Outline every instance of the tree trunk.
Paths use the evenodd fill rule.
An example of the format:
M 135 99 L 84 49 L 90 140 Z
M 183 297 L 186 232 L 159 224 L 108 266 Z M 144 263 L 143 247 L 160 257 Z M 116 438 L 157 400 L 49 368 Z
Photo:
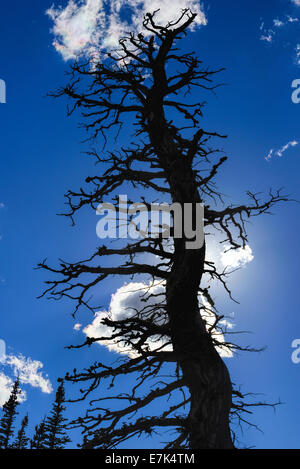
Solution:
M 199 309 L 198 294 L 201 280 L 204 269 L 205 253 L 205 245 L 199 250 L 186 250 L 186 238 L 174 240 L 175 248 L 175 260 L 167 284 L 166 294 L 167 302 L 167 309 L 170 321 L 173 345 L 187 385 L 191 395 L 191 405 L 188 422 L 190 437 L 190 445 L 191 449 L 224 448 L 233 448 L 230 432 L 229 421 L 229 414 L 232 403 L 232 388 L 229 373 L 226 366 L 213 345 L 212 340 L 206 329 L 205 322 L 202 318 Z M 169 179 L 173 202 L 188 203 L 195 205 L 201 202 L 191 169 L 186 167 L 187 163 L 181 158 L 174 167 Z
M 197 294 L 197 285 L 201 272 L 201 266 L 203 262 L 203 252 L 190 251 L 179 257 L 167 282 L 167 307 L 170 320 L 173 345 L 180 364 L 185 382 L 191 394 L 191 406 L 188 418 L 188 424 L 190 436 L 190 445 L 191 449 L 226 448 L 233 448 L 230 434 L 229 421 L 229 413 L 231 408 L 232 390 L 230 377 L 227 368 L 214 347 L 210 335 L 206 332 L 205 323 L 200 315 Z
M 190 438 L 190 448 L 195 449 L 206 449 L 213 448 L 226 449 L 233 448 L 229 424 L 229 414 L 232 403 L 232 387 L 229 373 L 225 364 L 215 349 L 210 336 L 206 330 L 205 323 L 200 314 L 198 299 L 198 294 L 201 280 L 204 269 L 205 251 L 205 245 L 200 249 L 186 250 L 186 238 L 181 239 L 174 239 L 175 252 L 173 265 L 166 286 L 166 294 L 167 310 L 170 322 L 173 346 L 178 358 L 178 362 L 183 372 L 183 377 L 191 395 L 191 406 L 188 418 L 188 423 Z M 168 182 L 173 203 L 180 203 L 184 213 L 184 203 L 191 203 L 195 209 L 197 203 L 202 203 L 197 187 L 191 162 L 178 151 L 178 146 L 174 140 L 165 116 L 160 93 L 165 79 L 164 71 L 160 70 L 157 80 L 161 87 L 153 88 L 153 94 L 149 99 L 149 108 L 153 113 L 148 120 L 148 130 L 151 142 L 158 156 Z

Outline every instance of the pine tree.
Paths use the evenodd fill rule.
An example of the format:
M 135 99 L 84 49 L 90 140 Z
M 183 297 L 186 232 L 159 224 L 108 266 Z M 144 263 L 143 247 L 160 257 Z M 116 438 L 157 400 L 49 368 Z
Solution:
M 70 440 L 66 433 L 65 428 L 65 423 L 67 420 L 62 416 L 66 408 L 64 405 L 65 399 L 65 394 L 64 385 L 62 381 L 58 388 L 56 394 L 56 398 L 50 416 L 46 420 L 45 428 L 46 432 L 45 443 L 45 448 L 50 449 L 63 449 L 64 447 Z
M 46 431 L 46 425 L 45 418 L 40 424 L 35 426 L 35 432 L 32 439 L 30 443 L 30 448 L 33 449 L 45 449 Z
M 18 432 L 16 440 L 14 443 L 12 447 L 15 449 L 26 449 L 29 441 L 29 439 L 26 435 L 26 428 L 28 425 L 28 413 L 23 419 L 21 425 L 21 426 Z
M 18 377 L 15 382 L 10 396 L 7 402 L 4 404 L 2 409 L 4 414 L 0 421 L 0 449 L 8 449 L 10 439 L 13 434 L 14 428 L 13 426 L 15 418 L 17 414 L 16 408 L 19 403 L 18 401 L 18 397 L 20 393 L 20 385 Z

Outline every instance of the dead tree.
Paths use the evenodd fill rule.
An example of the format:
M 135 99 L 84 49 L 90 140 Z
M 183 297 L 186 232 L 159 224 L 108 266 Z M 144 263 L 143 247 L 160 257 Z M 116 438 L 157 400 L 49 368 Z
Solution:
M 107 316 L 102 321 L 107 327 L 107 336 L 89 338 L 80 347 L 89 346 L 94 343 L 117 344 L 121 347 L 130 347 L 131 353 L 114 366 L 96 362 L 87 370 L 66 375 L 66 381 L 87 384 L 79 399 L 84 399 L 93 391 L 103 390 L 102 396 L 98 394 L 85 415 L 73 421 L 73 426 L 83 428 L 85 448 L 114 448 L 133 436 L 148 435 L 160 428 L 172 429 L 178 433 L 165 447 L 170 448 L 234 448 L 230 420 L 236 417 L 240 422 L 245 420 L 253 404 L 246 403 L 243 396 L 232 384 L 227 368 L 216 347 L 234 350 L 239 346 L 220 340 L 222 317 L 215 307 L 207 282 L 216 280 L 231 294 L 226 282 L 227 271 L 218 271 L 215 264 L 206 256 L 206 243 L 199 249 L 187 249 L 186 238 L 171 238 L 168 243 L 160 237 L 126 242 L 120 247 L 99 246 L 86 260 L 75 262 L 62 261 L 57 269 L 42 262 L 39 267 L 54 275 L 43 294 L 55 299 L 66 298 L 76 301 L 74 315 L 80 307 L 86 307 L 93 312 L 97 309 L 91 302 L 92 294 L 104 280 L 111 277 L 151 279 L 152 285 L 161 284 L 164 288 L 155 294 L 151 288 L 144 293 L 144 307 L 118 322 Z M 102 62 L 77 62 L 72 65 L 68 85 L 54 93 L 54 97 L 67 96 L 73 104 L 67 112 L 81 111 L 90 139 L 102 135 L 106 143 L 111 141 L 113 128 L 119 129 L 131 120 L 135 130 L 134 143 L 115 151 L 112 142 L 110 150 L 91 150 L 91 154 L 97 158 L 99 173 L 86 178 L 87 187 L 66 194 L 71 220 L 82 207 L 97 208 L 98 204 L 111 200 L 116 204 L 115 193 L 129 185 L 144 189 L 143 203 L 150 204 L 147 193 L 183 205 L 189 202 L 195 212 L 197 203 L 205 204 L 205 228 L 223 233 L 231 250 L 247 245 L 245 222 L 251 217 L 268 212 L 271 207 L 288 199 L 279 192 L 271 193 L 263 202 L 254 194 L 248 192 L 249 204 L 225 206 L 214 182 L 218 171 L 228 158 L 210 146 L 212 139 L 226 138 L 217 132 L 203 129 L 200 124 L 204 103 L 199 97 L 217 88 L 213 77 L 222 70 L 212 71 L 205 67 L 194 53 L 183 53 L 177 45 L 196 17 L 192 12 L 184 10 L 179 19 L 164 26 L 157 24 L 155 14 L 147 14 L 144 21 L 144 33 L 129 34 L 120 41 L 119 50 L 108 54 Z M 117 377 L 136 375 L 137 385 L 126 394 L 108 395 L 103 383 L 110 379 L 112 388 Z M 177 402 L 165 407 L 159 416 L 147 415 L 147 407 L 158 398 L 177 397 Z M 208 327 L 207 315 L 214 315 L 214 322 Z M 152 256 L 152 261 L 142 262 L 145 255 Z

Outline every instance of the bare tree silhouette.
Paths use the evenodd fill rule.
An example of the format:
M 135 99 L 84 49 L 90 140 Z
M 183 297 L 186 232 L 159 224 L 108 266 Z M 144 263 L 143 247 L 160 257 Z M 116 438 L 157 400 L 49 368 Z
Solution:
M 72 426 L 83 428 L 85 448 L 112 448 L 137 435 L 148 435 L 160 428 L 173 429 L 177 434 L 165 447 L 170 448 L 234 448 L 230 420 L 246 421 L 253 405 L 245 400 L 245 396 L 232 384 L 228 370 L 218 351 L 224 349 L 233 351 L 242 348 L 223 338 L 222 316 L 218 312 L 209 291 L 208 281 L 216 280 L 231 294 L 227 282 L 228 271 L 219 271 L 214 262 L 207 258 L 205 245 L 200 249 L 186 249 L 186 238 L 171 238 L 169 243 L 161 238 L 146 237 L 114 248 L 101 246 L 85 260 L 77 262 L 62 261 L 57 269 L 43 262 L 38 266 L 55 275 L 42 294 L 56 299 L 67 298 L 76 301 L 74 315 L 81 306 L 96 311 L 90 300 L 92 293 L 106 279 L 116 275 L 125 278 L 150 278 L 149 289 L 143 292 L 144 307 L 117 321 L 107 316 L 102 321 L 107 327 L 107 335 L 88 339 L 80 347 L 89 346 L 94 343 L 117 344 L 121 347 L 130 347 L 131 353 L 123 356 L 114 367 L 97 361 L 89 369 L 66 374 L 65 381 L 87 384 L 79 399 L 83 399 L 98 388 L 104 390 L 84 416 L 73 421 Z M 191 203 L 195 212 L 197 203 L 205 203 L 205 228 L 224 234 L 226 243 L 234 250 L 247 245 L 245 222 L 251 217 L 266 213 L 276 204 L 288 200 L 280 191 L 272 193 L 263 201 L 255 194 L 248 192 L 249 204 L 225 206 L 222 196 L 214 182 L 218 171 L 228 158 L 210 146 L 213 138 L 224 139 L 224 135 L 201 128 L 200 123 L 204 103 L 198 99 L 199 94 L 215 90 L 214 77 L 220 70 L 212 71 L 205 67 L 195 54 L 182 52 L 177 45 L 194 21 L 196 15 L 185 9 L 177 20 L 164 26 L 157 24 L 155 14 L 147 14 L 144 21 L 144 34 L 128 34 L 120 43 L 118 51 L 111 53 L 100 63 L 91 60 L 72 64 L 70 83 L 52 95 L 56 97 L 67 96 L 73 102 L 68 114 L 79 110 L 84 118 L 84 126 L 92 138 L 102 135 L 106 141 L 111 138 L 111 129 L 115 127 L 119 130 L 126 121 L 135 126 L 135 143 L 111 152 L 91 150 L 103 172 L 85 179 L 89 189 L 71 190 L 66 194 L 71 220 L 85 205 L 94 209 L 108 197 L 117 206 L 116 191 L 127 184 L 145 189 L 143 202 L 150 207 L 148 192 L 180 204 Z M 109 379 L 112 388 L 116 378 L 134 375 L 138 383 L 127 393 L 113 395 L 101 385 Z M 166 404 L 159 415 L 153 415 L 153 407 L 147 410 L 156 400 L 171 397 L 172 404 Z M 158 283 L 163 287 L 157 294 L 152 287 Z M 146 255 L 153 260 L 138 261 Z M 214 318 L 212 323 L 206 320 L 208 316 Z

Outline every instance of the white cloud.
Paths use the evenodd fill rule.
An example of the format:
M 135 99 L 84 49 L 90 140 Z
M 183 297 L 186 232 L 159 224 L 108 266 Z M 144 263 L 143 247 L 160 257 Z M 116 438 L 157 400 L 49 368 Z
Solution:
M 275 151 L 274 149 L 271 149 L 268 154 L 265 158 L 268 162 L 272 157 L 274 155 L 275 155 L 279 157 L 282 157 L 285 152 L 292 147 L 298 146 L 299 142 L 295 140 L 293 140 L 282 146 L 279 150 Z
M 50 394 L 53 390 L 51 383 L 47 376 L 43 376 L 43 372 L 39 370 L 43 369 L 43 364 L 39 361 L 33 360 L 29 357 L 27 358 L 20 354 L 16 356 L 11 354 L 9 354 L 1 359 L 1 367 L 9 367 L 12 369 L 14 377 L 19 377 L 21 384 L 27 384 L 35 388 L 38 388 L 44 393 Z M 2 380 L 0 383 L 0 394 L 7 394 L 7 387 L 11 385 L 11 378 L 9 378 L 1 372 Z M 6 376 L 7 380 L 4 380 L 3 376 Z
M 0 372 L 0 406 L 2 406 L 8 399 L 10 395 L 12 389 L 13 383 L 12 379 L 5 375 L 4 373 Z
M 78 331 L 81 329 L 82 325 L 83 324 L 77 323 L 76 323 L 73 328 L 73 330 Z
M 298 20 L 300 19 L 290 16 L 287 17 L 288 22 L 293 23 L 300 21 Z
M 246 245 L 245 248 L 239 248 L 234 250 L 229 248 L 231 247 L 225 245 L 224 250 L 221 254 L 221 261 L 224 267 L 231 268 L 238 268 L 243 266 L 252 261 L 254 258 L 252 250 L 249 245 Z
M 261 35 L 260 40 L 265 41 L 271 43 L 273 40 L 273 32 L 268 32 L 270 33 Z
M 98 56 L 99 51 L 110 49 L 116 46 L 120 38 L 128 31 L 143 31 L 143 18 L 146 13 L 159 9 L 157 20 L 161 25 L 178 18 L 183 8 L 189 8 L 198 15 L 193 25 L 205 25 L 207 21 L 199 0 L 74 0 L 70 0 L 65 8 L 52 6 L 46 13 L 53 21 L 54 46 L 65 60 L 73 59 L 79 56 Z
M 296 6 L 300 6 L 300 0 L 292 0 L 292 3 L 296 5 Z
M 272 22 L 268 21 L 262 21 L 259 26 L 260 32 L 260 40 L 270 43 L 275 43 L 275 39 L 277 38 L 276 44 L 278 45 L 282 39 L 285 48 L 289 48 L 292 46 L 295 50 L 295 40 L 299 33 L 298 25 L 299 21 L 299 18 L 290 14 L 286 14 L 280 20 L 278 17 L 272 20 Z M 296 5 L 300 6 L 300 0 L 291 0 Z M 290 36 L 287 41 L 287 32 Z M 300 61 L 297 61 L 299 66 Z M 266 26 L 267 23 L 270 26 Z M 297 56 L 298 60 L 299 58 L 298 54 Z
M 74 58 L 83 52 L 87 52 L 88 49 L 98 43 L 100 38 L 98 28 L 104 27 L 103 18 L 103 4 L 102 0 L 88 0 L 79 3 L 73 0 L 70 0 L 65 9 L 60 8 L 56 9 L 53 6 L 46 12 L 54 22 L 53 32 L 55 37 L 53 44 L 58 52 L 60 52 L 65 60 Z
M 126 344 L 126 336 L 123 337 L 122 341 L 117 343 L 116 340 L 107 340 L 115 330 L 101 323 L 106 316 L 115 321 L 119 321 L 123 319 L 129 318 L 146 306 L 150 308 L 155 304 L 162 300 L 165 292 L 165 284 L 161 282 L 156 282 L 152 284 L 138 283 L 133 282 L 124 285 L 115 292 L 112 296 L 108 311 L 101 311 L 96 314 L 93 322 L 83 329 L 84 334 L 90 338 L 105 338 L 98 344 L 105 345 L 110 350 L 119 353 L 131 356 L 135 356 L 130 345 Z M 163 351 L 172 351 L 172 344 L 167 344 L 165 338 L 154 336 L 148 340 L 147 345 L 150 350 L 155 350 L 163 346 Z M 209 305 L 204 298 L 198 298 L 207 309 L 205 317 L 208 329 L 215 322 L 215 316 L 209 310 Z M 232 356 L 230 350 L 223 348 L 218 349 L 221 356 L 228 357 Z M 165 316 L 163 310 L 156 320 L 157 324 L 165 321 Z M 217 333 L 215 335 L 220 343 L 224 342 L 223 334 Z M 143 301 L 149 294 L 154 295 L 146 303 Z M 142 315 L 148 314 L 145 308 Z M 161 295 L 158 300 L 157 295 Z
M 12 390 L 14 382 L 10 377 L 1 372 L 0 373 L 0 406 L 4 406 L 2 405 L 8 400 Z M 22 402 L 26 400 L 26 392 L 22 390 L 18 398 L 19 402 Z
M 269 42 L 273 42 L 274 37 L 278 34 L 279 30 L 279 29 L 283 29 L 283 27 L 290 25 L 299 21 L 300 20 L 296 17 L 292 17 L 291 15 L 286 15 L 283 20 L 278 18 L 274 19 L 273 18 L 272 25 L 269 29 L 265 27 L 265 22 L 261 22 L 260 26 L 259 28 L 262 33 L 260 37 L 261 40 Z
M 300 64 L 300 44 L 299 43 L 297 44 L 296 45 L 295 49 L 296 53 L 296 62 L 299 66 Z
M 291 147 L 297 146 L 299 142 L 298 142 L 295 140 L 289 142 L 276 152 L 276 154 L 280 157 L 282 157 L 284 152 L 285 152 Z
M 113 332 L 112 328 L 102 324 L 102 319 L 108 317 L 114 321 L 119 321 L 133 316 L 136 311 L 140 310 L 146 306 L 144 301 L 146 292 L 157 295 L 164 292 L 165 287 L 161 282 L 157 282 L 152 285 L 148 285 L 144 283 L 139 283 L 133 282 L 124 285 L 120 288 L 112 295 L 108 311 L 101 311 L 96 314 L 92 323 L 84 328 L 83 332 L 89 337 L 97 338 L 100 337 L 109 338 Z M 107 340 L 101 341 L 101 344 L 107 346 L 109 350 L 128 355 L 132 355 L 132 348 L 126 344 L 126 335 L 122 342 L 111 341 Z M 164 340 L 157 337 L 153 337 L 151 342 L 147 343 L 151 350 L 153 350 L 165 344 Z M 151 308 L 158 300 L 154 296 L 148 300 L 147 305 Z M 165 346 L 164 350 L 170 350 L 170 346 Z
M 281 27 L 285 24 L 282 20 L 276 19 L 274 19 L 273 22 L 274 26 L 277 27 Z
M 274 153 L 274 149 L 271 149 L 268 154 L 265 158 L 267 161 L 271 159 Z
M 273 19 L 273 23 L 271 28 L 265 28 L 265 23 L 263 22 L 261 23 L 260 28 L 261 33 L 260 40 L 272 43 L 274 39 L 277 34 L 279 29 L 281 29 L 289 23 L 291 23 L 296 21 L 297 20 L 289 16 L 283 20 L 277 19 Z

